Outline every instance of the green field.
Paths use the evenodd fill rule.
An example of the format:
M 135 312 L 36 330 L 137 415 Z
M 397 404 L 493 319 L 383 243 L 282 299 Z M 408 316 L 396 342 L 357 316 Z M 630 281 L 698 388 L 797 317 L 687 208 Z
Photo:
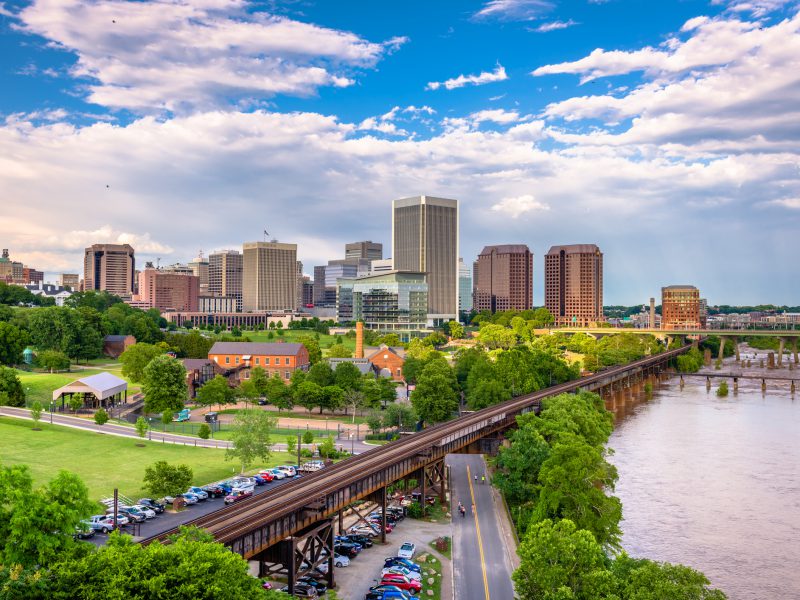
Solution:
M 45 373 L 16 370 L 16 374 L 19 378 L 26 395 L 26 403 L 29 407 L 33 402 L 38 400 L 46 410 L 52 400 L 52 392 L 57 389 L 77 379 L 98 374 L 102 372 L 107 372 L 125 379 L 121 373 L 121 366 L 117 363 L 113 367 L 103 368 L 85 368 L 77 369 L 73 367 L 72 372 L 60 373 Z M 140 385 L 128 382 L 128 399 L 140 391 Z
M 192 468 L 195 476 L 194 484 L 201 485 L 238 473 L 239 465 L 234 461 L 226 461 L 224 450 L 166 444 L 131 439 L 40 423 L 41 431 L 33 431 L 31 421 L 1 417 L 0 422 L 0 437 L 3 441 L 0 453 L 0 464 L 28 464 L 37 485 L 45 483 L 63 469 L 71 471 L 80 476 L 89 488 L 90 498 L 96 500 L 111 494 L 115 486 L 119 488 L 120 493 L 135 499 L 143 495 L 142 484 L 145 467 L 158 460 L 186 464 Z M 284 463 L 295 464 L 296 457 L 282 452 L 273 454 L 268 465 L 259 465 L 259 469 Z

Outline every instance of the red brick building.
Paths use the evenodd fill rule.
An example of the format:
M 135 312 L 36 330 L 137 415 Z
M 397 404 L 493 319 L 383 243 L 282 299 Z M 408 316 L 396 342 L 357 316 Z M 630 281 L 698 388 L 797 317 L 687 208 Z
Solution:
M 157 308 L 163 311 L 167 310 L 180 311 L 198 311 L 199 277 L 182 273 L 164 272 L 151 268 L 147 268 L 139 274 L 139 282 L 137 300 L 148 304 L 151 308 Z
M 295 343 L 265 343 L 243 342 L 216 342 L 209 351 L 208 358 L 224 369 L 243 367 L 239 374 L 239 379 L 249 379 L 249 368 L 260 367 L 264 369 L 270 377 L 277 372 L 283 379 L 288 381 L 295 370 L 308 370 L 310 364 L 308 352 L 303 344 Z
M 378 370 L 382 374 L 390 374 L 393 381 L 404 381 L 402 370 L 405 360 L 405 349 L 401 347 L 390 347 L 383 344 L 378 347 L 368 347 L 364 349 L 364 358 L 370 361 Z
M 533 254 L 526 244 L 507 244 L 506 245 L 486 246 L 479 255 L 473 270 L 473 308 L 478 311 L 488 310 L 492 312 L 511 310 L 530 310 L 533 306 Z
M 595 244 L 574 244 L 576 245 L 552 246 L 545 257 L 545 305 L 559 325 L 588 326 L 604 320 L 603 313 L 603 254 Z

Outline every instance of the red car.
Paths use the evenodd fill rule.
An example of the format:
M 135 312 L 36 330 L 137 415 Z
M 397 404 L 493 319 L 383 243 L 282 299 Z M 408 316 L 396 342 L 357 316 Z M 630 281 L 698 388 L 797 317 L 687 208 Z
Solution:
M 370 521 L 380 532 L 381 523 L 381 520 L 379 519 L 375 519 Z M 393 526 L 389 523 L 387 521 L 385 531 L 387 533 L 391 533 L 393 530 Z
M 274 479 L 274 474 L 270 471 L 272 470 L 263 470 L 261 471 L 257 474 L 267 482 L 272 482 Z
M 393 585 L 403 590 L 406 590 L 416 594 L 421 591 L 421 585 L 419 581 L 407 578 L 406 576 L 398 574 L 387 574 L 382 577 L 379 585 Z
M 252 496 L 252 491 L 249 489 L 239 489 L 232 492 L 226 496 L 224 500 L 225 504 L 232 504 L 236 502 L 240 501 Z

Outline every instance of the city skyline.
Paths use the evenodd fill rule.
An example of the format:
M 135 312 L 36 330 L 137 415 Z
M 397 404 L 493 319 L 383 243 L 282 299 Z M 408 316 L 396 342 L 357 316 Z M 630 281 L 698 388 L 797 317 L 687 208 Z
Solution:
M 552 244 L 595 243 L 605 252 L 607 304 L 643 303 L 669 281 L 696 282 L 712 304 L 795 303 L 800 265 L 791 259 L 793 237 L 800 226 L 800 187 L 795 110 L 800 69 L 800 17 L 794 4 L 778 1 L 594 2 L 475 1 L 334 8 L 324 3 L 280 6 L 218 1 L 186 11 L 178 3 L 6 2 L 0 9 L 2 99 L 0 103 L 0 186 L 5 202 L 0 237 L 16 259 L 49 275 L 79 270 L 81 248 L 96 243 L 131 243 L 140 259 L 173 262 L 259 238 L 264 227 L 278 240 L 298 244 L 298 258 L 306 265 L 324 264 L 352 240 L 369 239 L 390 246 L 390 200 L 421 194 L 460 200 L 461 256 L 471 262 L 484 245 L 524 243 L 540 258 Z M 217 46 L 198 53 L 180 41 L 198 38 L 200 27 L 215 27 Z M 242 23 L 258 34 L 240 44 Z M 233 63 L 240 66 L 232 83 L 223 77 Z M 166 51 L 171 46 L 186 52 L 183 63 Z M 543 304 L 542 287 L 535 285 L 534 304 Z

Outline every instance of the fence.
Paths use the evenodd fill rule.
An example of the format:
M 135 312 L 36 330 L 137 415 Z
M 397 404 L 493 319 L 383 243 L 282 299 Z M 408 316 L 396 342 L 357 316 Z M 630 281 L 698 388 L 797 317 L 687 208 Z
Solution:
M 213 423 L 191 422 L 172 422 L 166 425 L 157 418 L 150 417 L 149 422 L 150 428 L 155 432 L 173 433 L 187 435 L 197 436 L 200 428 L 205 424 L 209 426 L 214 433 L 221 432 L 230 431 L 234 428 L 232 424 L 219 422 Z M 277 438 L 282 437 L 301 435 L 307 431 L 311 431 L 316 439 L 324 439 L 330 436 L 340 438 L 339 430 L 333 427 L 326 429 L 314 429 L 302 426 L 282 426 L 274 428 L 270 431 L 271 435 Z

